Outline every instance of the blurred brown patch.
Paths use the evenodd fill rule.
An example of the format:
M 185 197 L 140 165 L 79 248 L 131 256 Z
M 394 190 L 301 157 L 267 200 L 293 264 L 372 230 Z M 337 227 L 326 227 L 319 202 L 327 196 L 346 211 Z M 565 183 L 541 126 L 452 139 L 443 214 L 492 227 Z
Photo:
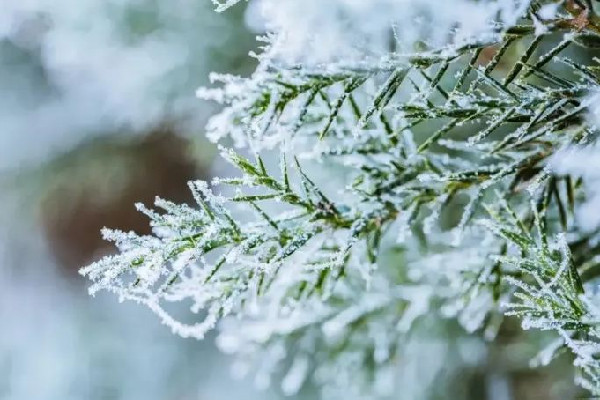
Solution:
M 151 206 L 156 195 L 177 202 L 188 202 L 192 201 L 186 182 L 192 179 L 204 178 L 196 163 L 188 155 L 187 142 L 173 134 L 170 128 L 159 128 L 144 138 L 124 142 L 96 145 L 95 153 L 101 153 L 100 162 L 96 161 L 95 169 L 104 166 L 115 174 L 115 167 L 109 163 L 121 163 L 116 169 L 119 183 L 112 194 L 110 187 L 95 186 L 92 177 L 85 182 L 59 183 L 49 189 L 49 193 L 42 205 L 42 225 L 50 247 L 57 261 L 71 275 L 75 274 L 78 268 L 96 259 L 101 255 L 114 251 L 112 244 L 103 241 L 100 235 L 100 230 L 103 226 L 141 233 L 150 233 L 147 217 L 135 210 L 134 203 L 141 202 Z M 88 157 L 73 162 L 68 168 L 75 169 L 82 166 Z M 122 164 L 123 158 L 128 160 Z

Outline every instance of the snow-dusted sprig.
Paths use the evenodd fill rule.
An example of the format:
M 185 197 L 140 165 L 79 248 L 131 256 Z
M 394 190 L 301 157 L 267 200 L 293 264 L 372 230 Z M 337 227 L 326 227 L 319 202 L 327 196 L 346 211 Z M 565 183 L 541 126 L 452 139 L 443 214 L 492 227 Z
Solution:
M 526 14 L 522 24 L 500 28 L 495 42 L 477 42 L 409 55 L 392 53 L 381 60 L 345 65 L 340 61 L 318 67 L 284 66 L 269 58 L 268 51 L 260 57 L 260 67 L 250 79 L 218 77 L 224 84 L 222 89 L 200 90 L 201 97 L 214 99 L 229 106 L 209 124 L 210 135 L 216 140 L 230 134 L 238 145 L 251 145 L 254 150 L 281 145 L 284 141 L 313 157 L 336 159 L 354 170 L 356 177 L 352 191 L 365 198 L 370 197 L 399 211 L 411 208 L 436 208 L 442 199 L 449 200 L 465 192 L 472 192 L 472 201 L 466 209 L 456 236 L 479 210 L 479 200 L 489 188 L 518 188 L 542 173 L 544 161 L 558 149 L 570 144 L 591 141 L 596 132 L 582 118 L 587 108 L 583 99 L 590 91 L 591 70 L 581 63 L 566 61 L 560 54 L 569 47 L 594 46 L 594 33 L 572 33 L 566 22 L 574 9 L 556 13 L 556 20 L 546 21 L 543 33 L 536 28 L 532 14 Z M 555 64 L 570 65 L 576 75 L 566 78 L 555 74 L 551 68 Z M 541 46 L 553 42 L 553 35 L 563 36 L 548 52 L 537 51 Z M 489 60 L 484 58 L 483 50 L 495 46 L 497 52 Z M 515 57 L 514 49 L 519 46 L 527 47 L 520 57 Z M 433 131 L 423 132 L 421 127 L 440 126 Z M 413 153 L 407 139 L 407 133 L 417 150 Z M 532 13 L 539 9 L 537 3 L 532 5 Z
M 366 395 L 391 396 L 398 388 L 395 382 L 398 372 L 410 360 L 403 360 L 404 346 L 408 339 L 407 334 L 415 319 L 426 313 L 432 293 L 429 287 L 395 287 L 380 275 L 366 293 L 360 281 L 350 279 L 339 283 L 327 299 L 311 298 L 300 307 L 275 312 L 264 301 L 251 318 L 240 320 L 227 320 L 217 340 L 222 351 L 236 355 L 237 369 L 246 374 L 253 374 L 259 386 L 274 378 L 280 378 L 282 391 L 288 395 L 297 393 L 305 381 L 320 383 L 324 395 L 343 395 L 350 398 L 359 398 Z
M 222 317 L 231 313 L 243 314 L 249 302 L 269 292 L 274 282 L 285 281 L 289 292 L 295 292 L 290 301 L 322 291 L 326 280 L 336 280 L 345 274 L 344 268 L 353 246 L 362 240 L 370 244 L 380 236 L 381 220 L 390 219 L 385 209 L 360 212 L 330 201 L 316 186 L 296 161 L 296 172 L 300 188 L 294 188 L 284 158 L 280 177 L 271 176 L 260 157 L 253 162 L 225 148 L 222 155 L 242 172 L 242 177 L 216 180 L 220 184 L 231 185 L 239 189 L 230 197 L 215 196 L 206 183 L 198 181 L 189 183 L 197 206 L 179 205 L 157 198 L 155 204 L 162 212 L 151 210 L 140 204 L 137 208 L 150 218 L 154 234 L 145 236 L 105 229 L 104 238 L 115 243 L 121 254 L 109 257 L 80 270 L 94 282 L 89 291 L 108 290 L 117 293 L 121 299 L 133 300 L 150 306 L 177 334 L 200 338 Z M 165 308 L 165 303 L 187 300 L 192 300 L 192 312 L 207 311 L 203 321 L 195 324 L 184 324 L 175 320 Z M 233 203 L 242 204 L 257 218 L 244 224 L 234 221 L 229 209 Z M 289 207 L 281 212 L 268 213 L 260 204 L 265 202 L 275 202 Z M 294 269 L 295 279 L 284 279 Z M 262 188 L 258 194 L 249 191 Z
M 576 382 L 596 395 L 600 393 L 600 364 L 597 357 L 600 352 L 599 308 L 595 304 L 598 300 L 593 279 L 584 283 L 585 277 L 582 273 L 583 264 L 576 264 L 571 249 L 579 249 L 586 240 L 569 241 L 563 232 L 551 238 L 546 235 L 546 228 L 538 211 L 534 208 L 531 213 L 530 223 L 526 218 L 519 218 L 509 209 L 507 216 L 495 215 L 495 223 L 486 223 L 490 229 L 509 243 L 513 250 L 510 254 L 496 258 L 504 270 L 502 279 L 515 289 L 512 300 L 505 305 L 505 315 L 520 317 L 524 330 L 533 329 L 558 332 L 560 340 L 544 351 L 536 362 L 549 363 L 561 349 L 569 349 L 575 356 L 575 366 L 581 371 Z M 594 258 L 593 253 L 587 253 L 587 258 Z

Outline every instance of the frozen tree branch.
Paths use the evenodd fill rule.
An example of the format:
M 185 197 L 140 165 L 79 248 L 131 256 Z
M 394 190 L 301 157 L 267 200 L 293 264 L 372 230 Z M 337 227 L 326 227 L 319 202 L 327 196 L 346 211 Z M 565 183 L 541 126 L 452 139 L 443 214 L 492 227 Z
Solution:
M 597 342 L 598 314 L 590 288 L 597 280 L 597 232 L 583 229 L 572 219 L 585 191 L 577 170 L 553 168 L 555 158 L 572 146 L 592 148 L 599 130 L 590 99 L 598 92 L 598 18 L 588 2 L 524 1 L 455 2 L 466 14 L 456 16 L 443 38 L 402 36 L 383 5 L 403 8 L 408 16 L 429 9 L 431 2 L 375 1 L 371 7 L 348 0 L 313 9 L 295 26 L 276 10 L 294 9 L 293 2 L 262 2 L 272 21 L 254 74 L 247 78 L 213 74 L 217 88 L 199 90 L 197 95 L 225 106 L 208 124 L 208 135 L 214 142 L 230 136 L 236 146 L 258 153 L 254 162 L 228 149 L 221 154 L 241 172 L 235 177 L 190 185 L 197 203 L 193 207 L 156 200 L 160 212 L 139 207 L 150 218 L 154 233 L 151 237 L 106 230 L 105 234 L 121 251 L 81 270 L 93 281 L 92 292 L 103 289 L 150 306 L 177 334 L 200 338 L 225 317 L 219 344 L 224 350 L 256 363 L 262 383 L 281 365 L 290 366 L 281 387 L 288 394 L 297 392 L 307 379 L 348 392 L 351 396 L 381 398 L 395 392 L 393 377 L 404 336 L 422 316 L 434 312 L 457 319 L 468 332 L 482 331 L 492 340 L 504 315 L 517 315 L 526 329 L 554 330 L 561 341 L 543 354 L 546 361 L 562 348 L 572 351 L 581 374 L 578 382 L 593 393 L 600 394 Z M 310 34 L 297 30 L 329 16 L 333 9 L 344 12 L 329 28 L 340 29 L 353 22 L 357 12 L 379 19 L 358 26 L 338 48 L 309 57 L 321 28 Z M 344 173 L 339 183 L 325 183 L 303 165 L 326 162 Z M 191 300 L 193 323 L 183 323 L 168 312 L 167 304 Z M 389 238 L 406 253 L 404 265 L 381 262 L 382 252 L 389 251 Z M 217 185 L 233 186 L 232 195 L 214 195 Z M 273 173 L 264 160 L 280 159 L 280 172 Z M 482 17 L 481 25 L 469 26 L 470 11 Z M 366 45 L 362 40 L 383 35 L 387 40 Z M 236 2 L 217 3 L 220 10 Z M 241 206 L 245 216 L 232 217 Z M 299 33 L 291 44 L 290 33 Z

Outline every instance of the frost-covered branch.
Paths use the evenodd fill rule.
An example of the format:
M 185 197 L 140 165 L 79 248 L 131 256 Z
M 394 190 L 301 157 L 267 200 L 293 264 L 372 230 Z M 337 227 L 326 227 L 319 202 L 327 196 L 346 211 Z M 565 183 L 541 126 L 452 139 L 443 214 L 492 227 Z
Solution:
M 362 214 L 350 213 L 348 207 L 331 202 L 304 173 L 299 163 L 294 164 L 301 184 L 298 190 L 292 187 L 286 159 L 282 158 L 280 178 L 270 175 L 259 156 L 255 164 L 229 150 L 223 150 L 223 156 L 245 173 L 240 178 L 216 179 L 214 183 L 237 187 L 235 194 L 227 197 L 215 195 L 204 181 L 189 182 L 197 207 L 174 204 L 158 197 L 154 205 L 163 212 L 151 210 L 140 204 L 137 208 L 150 218 L 154 234 L 146 236 L 105 229 L 104 238 L 113 241 L 122 253 L 110 256 L 83 269 L 82 273 L 94 280 L 95 284 L 90 289 L 92 293 L 102 289 L 116 292 L 122 299 L 134 300 L 149 306 L 179 335 L 202 338 L 207 330 L 212 329 L 218 319 L 233 312 L 242 313 L 245 303 L 253 302 L 278 280 L 280 269 L 295 269 L 300 273 L 293 281 L 285 283 L 300 296 L 322 290 L 326 279 L 339 279 L 354 243 L 380 230 L 379 221 L 388 217 L 384 211 L 371 210 Z M 190 325 L 177 322 L 163 307 L 164 303 L 184 301 L 192 300 L 194 313 L 204 309 L 208 313 L 202 322 Z M 233 203 L 244 204 L 247 211 L 253 213 L 256 218 L 240 223 L 234 220 L 228 207 Z M 289 207 L 277 213 L 267 213 L 261 203 L 283 204 Z M 243 189 L 263 189 L 260 194 L 244 193 Z
M 575 365 L 581 372 L 577 379 L 580 385 L 595 394 L 600 393 L 600 364 L 598 360 L 600 333 L 598 329 L 600 318 L 597 294 L 593 284 L 584 286 L 582 279 L 586 274 L 586 270 L 578 269 L 571 248 L 576 249 L 587 241 L 570 242 L 564 233 L 551 240 L 546 235 L 539 215 L 534 211 L 534 219 L 535 233 L 527 230 L 525 221 L 513 217 L 514 213 L 507 209 L 512 215 L 510 228 L 500 221 L 490 226 L 492 230 L 508 241 L 512 246 L 513 254 L 499 257 L 498 261 L 507 269 L 504 278 L 508 284 L 516 289 L 512 301 L 506 305 L 506 314 L 521 317 L 523 329 L 551 330 L 557 332 L 559 340 L 540 352 L 538 359 L 533 361 L 545 366 L 564 349 L 569 349 L 575 356 Z
M 593 103 L 600 83 L 598 17 L 590 3 L 583 1 L 454 1 L 466 14 L 449 13 L 443 21 L 432 11 L 432 22 L 448 28 L 441 36 L 414 37 L 385 15 L 398 7 L 408 16 L 427 14 L 438 1 L 378 0 L 365 6 L 349 0 L 337 0 L 319 8 L 311 1 L 303 5 L 310 11 L 291 22 L 283 11 L 297 8 L 295 1 L 262 1 L 266 16 L 272 16 L 254 75 L 246 78 L 214 74 L 212 82 L 220 86 L 197 91 L 200 98 L 217 101 L 224 109 L 208 123 L 208 136 L 216 142 L 231 137 L 235 147 L 259 154 L 253 162 L 229 149 L 221 153 L 240 172 L 237 177 L 190 183 L 197 205 L 176 205 L 158 198 L 159 212 L 139 207 L 151 220 L 153 235 L 105 231 L 106 238 L 116 242 L 120 252 L 81 270 L 94 281 L 92 291 L 105 289 L 150 306 L 176 333 L 200 338 L 221 319 L 225 319 L 219 341 L 222 349 L 259 364 L 257 379 L 264 384 L 282 364 L 290 367 L 281 384 L 285 393 L 295 393 L 306 380 L 351 391 L 352 397 L 385 397 L 393 392 L 397 357 L 404 335 L 429 312 L 457 319 L 468 332 L 482 331 L 487 339 L 495 338 L 505 312 L 522 318 L 525 327 L 557 330 L 563 341 L 552 349 L 571 348 L 583 373 L 580 383 L 594 393 L 599 393 L 594 304 L 586 289 L 597 278 L 597 234 L 580 228 L 572 216 L 581 205 L 585 187 L 577 170 L 556 168 L 556 158 L 572 147 L 593 148 L 599 129 Z M 324 28 L 347 33 L 336 48 L 312 54 Z M 192 321 L 176 317 L 172 304 L 191 301 Z M 338 171 L 338 182 L 327 182 L 314 170 L 326 167 Z M 402 252 L 402 262 L 389 262 L 393 248 Z M 266 165 L 278 158 L 281 170 L 275 175 Z M 468 25 L 469 12 L 481 17 L 481 25 Z M 237 2 L 215 2 L 221 10 Z M 372 14 L 375 23 L 357 24 Z M 341 19 L 322 26 L 324 17 Z M 227 195 L 215 195 L 218 186 Z

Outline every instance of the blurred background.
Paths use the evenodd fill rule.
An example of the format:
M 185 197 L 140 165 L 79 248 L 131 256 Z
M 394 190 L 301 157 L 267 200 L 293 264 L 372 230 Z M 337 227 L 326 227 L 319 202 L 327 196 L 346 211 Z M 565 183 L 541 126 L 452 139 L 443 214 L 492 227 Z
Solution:
M 218 353 L 211 338 L 202 342 L 173 336 L 147 309 L 133 304 L 118 304 L 114 296 L 102 294 L 93 299 L 86 294 L 87 281 L 77 274 L 78 268 L 113 250 L 98 234 L 103 226 L 148 233 L 147 220 L 133 209 L 135 201 L 150 204 L 156 195 L 180 202 L 190 201 L 186 181 L 196 178 L 209 178 L 215 173 L 214 146 L 203 140 L 203 124 L 217 109 L 194 98 L 195 88 L 207 84 L 210 70 L 248 75 L 255 66 L 247 52 L 256 46 L 244 6 L 216 15 L 209 0 L 0 0 L 0 253 L 0 399 L 13 400 L 139 400 L 261 399 L 282 397 L 278 392 L 255 391 L 251 381 L 232 381 L 228 358 Z M 573 398 L 569 360 L 535 372 L 527 367 L 536 347 L 525 345 L 517 328 L 507 327 L 498 347 L 488 348 L 476 338 L 461 352 L 477 360 L 466 368 L 458 361 L 443 387 L 433 387 L 431 398 L 513 400 Z M 445 339 L 464 336 L 455 328 L 441 324 L 438 333 L 443 340 L 415 350 L 414 361 L 419 365 L 402 381 L 419 388 L 434 384 L 418 380 L 430 368 L 445 369 L 440 354 L 453 354 Z
M 14 400 L 127 399 L 151 400 L 253 398 L 252 385 L 240 382 L 230 386 L 229 362 L 216 351 L 212 338 L 203 342 L 175 337 L 145 307 L 118 303 L 113 296 L 102 294 L 93 299 L 86 294 L 88 282 L 77 274 L 79 268 L 113 249 L 100 239 L 99 230 L 104 226 L 148 232 L 147 220 L 134 210 L 134 202 L 151 203 L 156 195 L 182 202 L 188 200 L 187 180 L 210 177 L 214 148 L 203 140 L 202 126 L 215 110 L 195 99 L 195 88 L 208 83 L 208 73 L 213 70 L 247 75 L 254 66 L 247 53 L 254 45 L 254 35 L 246 30 L 242 6 L 224 14 L 216 14 L 210 1 L 186 0 L 31 0 L 23 1 L 1 0 L 0 5 L 0 245 L 0 399 Z

